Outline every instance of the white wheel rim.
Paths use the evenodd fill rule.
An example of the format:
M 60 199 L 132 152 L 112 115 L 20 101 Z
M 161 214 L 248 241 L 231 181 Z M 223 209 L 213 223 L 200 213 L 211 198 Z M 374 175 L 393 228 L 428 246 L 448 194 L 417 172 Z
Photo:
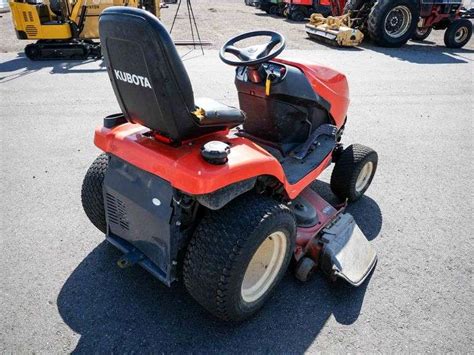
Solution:
M 464 27 L 460 27 L 455 34 L 455 41 L 458 43 L 460 43 L 466 39 L 468 35 L 468 29 Z
M 249 303 L 256 301 L 266 294 L 268 290 L 279 273 L 283 264 L 285 258 L 287 247 L 287 238 L 283 232 L 278 231 L 271 234 L 264 240 L 255 253 L 247 267 L 241 287 L 241 294 L 244 301 Z
M 366 187 L 370 180 L 373 170 L 373 162 L 368 161 L 364 166 L 360 172 L 356 182 L 356 187 L 355 185 L 356 192 L 360 192 Z
M 387 15 L 385 19 L 385 31 L 390 37 L 394 38 L 398 38 L 402 36 L 407 32 L 410 27 L 412 20 L 412 16 L 411 12 L 409 8 L 405 6 L 395 6 Z

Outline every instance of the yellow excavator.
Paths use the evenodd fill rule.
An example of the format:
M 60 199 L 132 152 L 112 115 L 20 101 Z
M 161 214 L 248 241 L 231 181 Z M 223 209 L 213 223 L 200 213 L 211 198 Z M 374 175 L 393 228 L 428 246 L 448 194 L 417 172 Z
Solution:
M 25 40 L 37 40 L 36 43 L 28 44 L 25 48 L 25 55 L 32 60 L 67 59 L 74 59 L 81 60 L 89 58 L 97 58 L 101 57 L 100 43 L 93 40 L 99 38 L 98 21 L 100 13 L 106 8 L 112 6 L 130 6 L 144 9 L 159 17 L 160 13 L 160 0 L 45 0 L 41 2 L 37 0 L 9 0 L 13 22 L 18 39 Z

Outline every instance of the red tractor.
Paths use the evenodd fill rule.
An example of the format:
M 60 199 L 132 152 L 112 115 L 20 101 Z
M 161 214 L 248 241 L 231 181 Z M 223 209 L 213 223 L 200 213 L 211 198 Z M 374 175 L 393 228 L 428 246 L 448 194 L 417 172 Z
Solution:
M 325 16 L 328 16 L 332 14 L 332 7 L 331 0 L 283 0 L 286 4 L 285 8 L 284 13 L 286 17 L 294 21 L 303 21 L 314 13 L 320 13 Z
M 369 36 L 378 45 L 389 47 L 400 47 L 410 39 L 417 40 L 423 40 L 428 37 L 432 29 L 439 30 L 446 30 L 444 40 L 447 47 L 452 48 L 459 48 L 464 46 L 470 39 L 472 35 L 472 22 L 468 19 L 472 17 L 472 10 L 468 11 L 462 8 L 462 0 L 343 0 L 331 0 L 332 13 L 338 16 L 351 11 L 352 27 L 360 30 Z

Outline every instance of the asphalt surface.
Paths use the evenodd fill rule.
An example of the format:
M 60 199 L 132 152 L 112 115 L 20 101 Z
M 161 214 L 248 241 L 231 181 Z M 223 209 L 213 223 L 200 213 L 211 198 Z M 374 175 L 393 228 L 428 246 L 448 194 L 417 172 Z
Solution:
M 179 283 L 170 290 L 137 266 L 122 271 L 115 264 L 120 255 L 89 222 L 81 209 L 80 192 L 82 179 L 89 165 L 99 153 L 92 141 L 94 129 L 105 115 L 118 111 L 118 106 L 101 62 L 75 63 L 48 62 L 33 63 L 14 53 L 0 54 L 1 204 L 0 353 L 102 352 L 289 353 L 315 352 L 388 353 L 404 352 L 469 353 L 473 348 L 473 260 L 472 229 L 473 207 L 473 50 L 452 51 L 443 47 L 411 45 L 401 49 L 287 51 L 287 55 L 314 60 L 342 71 L 348 76 L 352 100 L 344 143 L 364 143 L 379 152 L 379 169 L 366 197 L 349 207 L 361 228 L 378 252 L 379 262 L 372 276 L 359 288 L 348 287 L 341 283 L 333 284 L 320 275 L 303 285 L 288 274 L 272 299 L 256 317 L 240 325 L 229 325 L 213 319 L 191 299 Z M 188 54 L 185 64 L 192 79 L 196 96 L 209 96 L 230 104 L 237 104 L 232 69 L 218 60 L 216 51 L 208 51 L 204 57 L 195 52 Z M 330 168 L 315 187 L 330 197 L 327 185 Z

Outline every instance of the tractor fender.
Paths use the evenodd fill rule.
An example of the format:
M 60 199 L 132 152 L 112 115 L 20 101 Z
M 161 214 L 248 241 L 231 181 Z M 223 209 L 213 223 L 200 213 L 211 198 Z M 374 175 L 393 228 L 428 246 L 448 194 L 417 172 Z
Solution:
M 172 187 L 190 196 L 199 196 L 202 204 L 212 209 L 222 205 L 252 188 L 252 181 L 261 176 L 271 176 L 281 183 L 287 195 L 291 199 L 295 198 L 304 188 L 314 181 L 331 162 L 332 153 L 325 158 L 320 165 L 296 182 L 290 182 L 287 177 L 279 160 L 262 147 L 249 139 L 238 135 L 236 130 L 222 131 L 207 135 L 185 142 L 178 147 L 153 139 L 151 130 L 138 124 L 124 123 L 112 128 L 101 126 L 96 129 L 94 140 L 95 145 L 104 152 L 115 156 L 143 170 L 153 174 L 169 182 Z M 227 143 L 230 147 L 230 151 L 227 163 L 220 165 L 214 165 L 205 161 L 201 154 L 201 147 L 211 141 L 219 141 Z

